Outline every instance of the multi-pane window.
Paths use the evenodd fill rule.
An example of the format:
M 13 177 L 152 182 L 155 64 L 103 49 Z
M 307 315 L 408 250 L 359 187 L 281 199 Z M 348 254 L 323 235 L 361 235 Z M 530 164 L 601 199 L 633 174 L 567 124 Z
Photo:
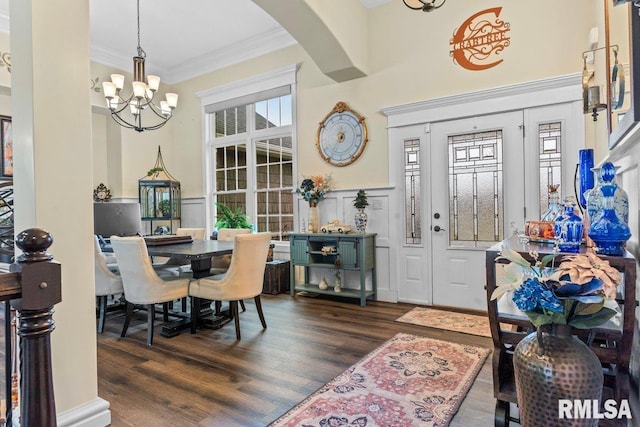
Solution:
M 420 204 L 421 188 L 420 165 L 420 139 L 408 140 L 404 142 L 404 160 L 405 182 L 405 240 L 406 244 L 414 244 L 418 245 L 422 243 L 421 236 L 421 217 Z
M 561 122 L 555 122 L 551 123 L 538 124 L 540 183 L 539 189 L 540 199 L 540 212 L 544 212 L 549 205 L 549 185 L 559 186 L 561 182 L 562 150 L 561 151 L 562 142 L 561 138 L 562 134 Z
M 215 149 L 215 179 L 217 202 L 223 203 L 234 211 L 238 208 L 245 210 L 247 206 L 246 202 L 247 184 L 247 155 L 246 144 L 238 144 L 219 147 Z
M 449 187 L 450 204 L 449 233 L 451 246 L 474 247 L 486 246 L 503 239 L 503 209 L 502 144 L 503 138 L 501 130 L 458 135 L 448 137 Z
M 212 148 L 213 158 L 210 163 L 214 169 L 208 173 L 212 182 L 213 193 L 212 198 L 215 213 L 215 202 L 221 202 L 234 210 L 239 207 L 246 211 L 257 230 L 271 232 L 274 240 L 288 240 L 288 235 L 293 229 L 293 168 L 292 99 L 291 94 L 287 93 L 262 99 L 259 94 L 251 96 L 252 102 L 238 102 L 238 105 L 225 105 L 221 109 L 206 108 L 208 141 Z
M 261 140 L 256 140 L 256 166 L 257 218 L 258 230 L 279 231 L 283 240 L 293 229 L 293 174 L 292 137 L 286 136 Z

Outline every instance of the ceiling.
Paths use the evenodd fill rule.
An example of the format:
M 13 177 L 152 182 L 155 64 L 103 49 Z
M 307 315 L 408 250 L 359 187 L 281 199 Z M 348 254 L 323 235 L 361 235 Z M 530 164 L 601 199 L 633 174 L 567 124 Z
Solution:
M 278 23 L 251 0 L 140 0 L 140 45 L 146 53 L 147 73 L 159 74 L 166 83 L 175 83 L 294 44 L 295 40 Z M 132 58 L 137 52 L 136 0 L 90 0 L 91 57 L 93 61 L 130 72 L 132 68 Z M 0 0 L 0 31 L 9 32 L 9 0 Z M 373 7 L 391 0 L 360 0 L 365 7 Z

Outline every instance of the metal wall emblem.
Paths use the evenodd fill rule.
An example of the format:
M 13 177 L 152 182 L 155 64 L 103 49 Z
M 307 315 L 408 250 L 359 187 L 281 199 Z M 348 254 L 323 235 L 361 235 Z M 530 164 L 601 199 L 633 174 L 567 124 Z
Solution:
M 476 71 L 488 69 L 500 64 L 503 60 L 499 56 L 503 50 L 511 44 L 508 35 L 510 24 L 499 18 L 503 7 L 495 7 L 478 12 L 465 20 L 459 28 L 455 30 L 450 42 L 452 49 L 450 53 L 455 63 L 469 70 Z

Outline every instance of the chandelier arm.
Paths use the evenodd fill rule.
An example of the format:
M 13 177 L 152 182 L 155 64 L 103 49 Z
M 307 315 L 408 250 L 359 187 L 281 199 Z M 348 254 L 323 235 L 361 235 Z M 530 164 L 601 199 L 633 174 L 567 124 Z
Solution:
M 433 6 L 432 10 L 433 8 L 434 10 L 439 8 L 441 7 L 445 4 L 446 0 L 443 0 L 441 4 L 437 6 Z M 435 4 L 435 0 L 434 2 L 431 4 Z
M 151 111 L 157 116 L 163 119 L 164 121 L 165 117 L 167 121 L 172 115 L 172 111 L 167 115 L 163 114 L 162 109 L 160 108 L 156 105 L 152 103 L 148 103 L 147 105 L 149 106 Z
M 110 108 L 110 112 L 118 114 L 120 113 L 129 107 L 133 98 L 133 94 L 131 94 L 126 100 L 119 96 L 118 95 L 118 99 L 119 99 L 117 104 L 118 106 L 122 105 L 122 107 L 117 108 L 119 109 L 114 109 Z
M 139 132 L 146 130 L 155 130 L 160 128 L 167 123 L 168 119 L 154 125 L 150 126 L 142 126 L 141 124 L 140 115 L 138 115 L 137 124 L 129 122 L 122 117 L 112 112 L 112 118 L 121 126 L 129 129 L 133 129 Z
M 137 127 L 133 124 L 132 124 L 117 114 L 111 111 L 111 115 L 114 121 L 121 126 L 130 129 L 134 129 Z

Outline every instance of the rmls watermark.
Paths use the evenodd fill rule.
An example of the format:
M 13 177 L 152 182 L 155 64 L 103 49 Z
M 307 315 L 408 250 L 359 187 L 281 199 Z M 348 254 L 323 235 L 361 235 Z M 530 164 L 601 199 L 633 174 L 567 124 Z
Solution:
M 612 399 L 605 400 L 601 409 L 600 401 L 596 399 L 590 400 L 579 400 L 559 399 L 558 406 L 558 415 L 559 419 L 632 419 L 629 403 L 627 399 L 621 399 L 619 406 L 617 401 Z

